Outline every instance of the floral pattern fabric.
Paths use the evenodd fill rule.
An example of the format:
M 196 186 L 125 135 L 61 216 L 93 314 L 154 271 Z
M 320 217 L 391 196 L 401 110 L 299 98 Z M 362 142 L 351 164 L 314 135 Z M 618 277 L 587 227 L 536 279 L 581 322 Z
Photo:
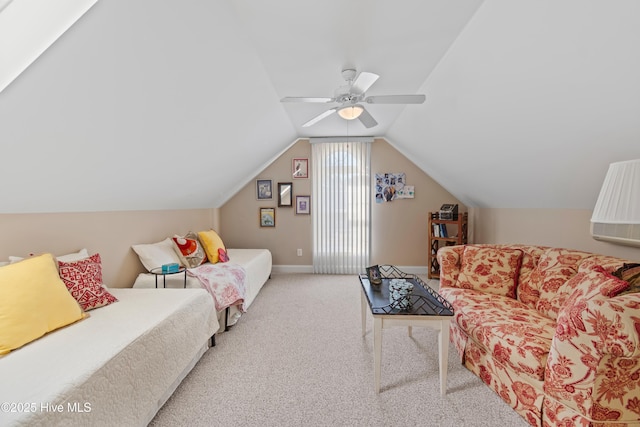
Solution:
M 240 265 L 229 262 L 213 264 L 209 263 L 187 270 L 187 274 L 198 279 L 204 289 L 210 293 L 214 301 L 217 312 L 230 306 L 237 305 L 244 313 L 244 302 L 246 291 L 246 270 Z
M 512 298 L 492 295 L 479 291 L 470 291 L 458 289 L 446 288 L 441 290 L 441 295 L 453 305 L 457 323 L 461 331 L 483 348 L 490 350 L 494 358 L 504 365 L 508 365 L 512 370 L 520 375 L 526 375 L 537 380 L 542 380 L 544 376 L 544 369 L 551 342 L 555 329 L 555 322 L 532 310 L 522 303 Z M 464 298 L 458 297 L 464 292 Z
M 458 276 L 456 287 L 481 290 L 488 293 L 515 298 L 516 287 L 522 256 L 522 251 L 515 249 L 498 249 L 469 245 L 465 247 L 461 262 L 460 272 Z
M 440 267 L 440 288 L 451 287 L 455 287 L 457 282 L 460 271 L 460 261 L 465 248 L 464 244 L 454 246 L 444 246 L 439 249 L 436 255 L 438 263 Z
M 473 245 L 495 249 L 519 249 L 523 255 L 517 278 L 515 297 L 491 294 L 480 288 L 471 289 L 460 279 L 467 246 L 443 247 L 438 252 L 441 274 L 439 293 L 451 303 L 454 309 L 450 338 L 463 363 L 533 426 L 547 427 L 556 426 L 623 427 L 640 426 L 640 293 L 624 293 L 629 285 L 610 274 L 627 261 L 618 258 L 572 250 L 522 245 Z
M 595 421 L 633 421 L 640 424 L 640 294 L 615 295 L 627 288 L 628 284 L 608 274 L 602 269 L 594 268 L 590 273 L 579 273 L 582 277 L 581 284 L 576 288 L 558 317 L 557 328 L 546 370 L 544 390 L 550 396 L 563 402 L 569 408 Z
M 542 407 L 545 397 L 542 387 L 542 381 L 537 381 L 527 377 L 522 377 L 511 370 L 509 366 L 502 363 L 482 347 L 471 340 L 466 351 L 465 366 L 476 375 L 517 412 L 532 426 L 540 427 L 542 418 Z
M 536 269 L 532 272 L 531 281 L 534 287 L 539 289 L 540 296 L 536 305 L 537 310 L 547 316 L 553 319 L 557 318 L 558 313 L 564 302 L 571 292 L 571 290 L 560 290 L 566 282 L 577 273 L 580 262 L 592 254 L 570 250 L 553 248 L 547 251 L 541 256 Z

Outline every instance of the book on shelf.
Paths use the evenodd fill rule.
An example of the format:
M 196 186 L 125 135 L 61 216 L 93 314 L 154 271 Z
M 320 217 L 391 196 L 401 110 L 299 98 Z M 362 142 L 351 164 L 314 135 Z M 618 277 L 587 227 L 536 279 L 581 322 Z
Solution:
M 433 233 L 434 237 L 440 237 L 440 229 L 438 224 L 433 224 Z
M 446 229 L 446 224 L 440 224 L 440 237 L 444 237 L 444 238 L 448 237 L 447 228 Z

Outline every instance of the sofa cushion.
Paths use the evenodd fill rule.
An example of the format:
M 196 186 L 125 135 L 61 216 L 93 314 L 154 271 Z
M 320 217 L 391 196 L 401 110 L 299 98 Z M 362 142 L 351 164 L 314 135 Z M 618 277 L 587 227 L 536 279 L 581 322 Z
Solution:
M 545 251 L 550 248 L 547 247 L 524 245 L 509 245 L 513 248 L 523 250 L 523 255 L 521 264 L 516 292 L 517 299 L 532 308 L 535 308 L 540 295 L 539 290 L 531 281 L 531 276 L 537 267 L 540 258 Z
M 612 273 L 616 270 L 622 267 L 625 262 L 623 259 L 610 256 L 606 255 L 601 255 L 597 254 L 583 260 L 579 265 L 578 272 L 590 272 L 595 267 L 601 267 L 607 271 L 607 272 Z
M 560 287 L 551 302 L 557 309 L 558 316 L 562 310 L 574 304 L 576 298 L 581 298 L 587 300 L 596 295 L 604 295 L 610 297 L 614 296 L 628 288 L 630 286 L 626 282 L 617 278 L 610 274 L 602 266 L 593 266 L 590 271 L 580 271 L 576 274 Z
M 557 248 L 553 248 L 548 250 L 541 256 L 537 267 L 532 274 L 531 280 L 538 289 L 540 295 L 536 305 L 537 310 L 544 315 L 552 319 L 556 319 L 560 310 L 573 289 L 562 287 L 566 282 L 576 274 L 582 261 L 592 255 L 588 253 L 579 251 Z
M 80 320 L 87 316 L 76 301 L 69 293 L 59 276 L 54 257 L 50 254 L 37 255 L 16 263 L 0 267 L 0 355 L 5 354 L 43 336 L 47 333 Z
M 555 322 L 517 300 L 507 297 L 489 294 L 483 291 L 454 288 L 440 289 L 440 294 L 452 304 L 459 328 L 477 344 L 492 354 L 497 363 L 509 366 L 515 372 L 526 375 L 537 380 L 542 380 L 547 356 L 555 330 Z
M 468 245 L 464 250 L 462 258 L 460 272 L 457 280 L 456 287 L 460 288 L 481 290 L 487 293 L 515 298 L 515 292 L 523 252 L 518 249 L 483 247 Z

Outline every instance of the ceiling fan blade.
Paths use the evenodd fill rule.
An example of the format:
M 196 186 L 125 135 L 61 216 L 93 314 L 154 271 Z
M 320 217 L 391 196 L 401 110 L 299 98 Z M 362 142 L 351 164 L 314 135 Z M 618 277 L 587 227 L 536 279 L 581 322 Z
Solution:
M 358 118 L 361 122 L 366 128 L 371 128 L 377 125 L 378 123 L 370 114 L 366 109 L 363 109 L 363 110 L 359 117 Z
M 314 124 L 327 117 L 336 112 L 337 108 L 333 108 L 328 110 L 327 110 L 303 124 L 302 127 L 308 127 Z
M 423 93 L 418 95 L 392 95 L 372 96 L 366 97 L 364 101 L 371 104 L 420 104 L 425 103 L 426 97 Z
M 361 72 L 357 77 L 353 83 L 351 87 L 351 91 L 358 94 L 362 94 L 366 92 L 375 82 L 379 77 L 378 75 L 373 73 L 367 72 Z
M 285 97 L 281 99 L 281 102 L 296 102 L 317 103 L 327 103 L 334 102 L 336 98 L 316 97 Z

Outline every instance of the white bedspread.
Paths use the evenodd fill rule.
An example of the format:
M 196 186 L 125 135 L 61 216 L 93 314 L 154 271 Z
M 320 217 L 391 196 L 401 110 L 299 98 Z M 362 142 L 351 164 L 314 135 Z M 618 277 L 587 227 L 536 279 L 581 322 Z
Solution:
M 125 426 L 143 426 L 147 424 L 206 350 L 208 340 L 219 328 L 211 297 L 205 290 L 141 289 L 109 289 L 120 300 L 111 305 L 90 311 L 90 318 L 49 334 L 0 358 L 0 403 L 7 402 L 11 405 L 0 410 L 0 425 Z
M 272 265 L 272 256 L 270 251 L 266 249 L 228 249 L 227 251 L 230 259 L 230 263 L 238 264 L 244 268 L 246 272 L 246 293 L 244 299 L 244 307 L 246 311 L 256 297 L 262 287 L 271 275 Z M 137 278 L 133 286 L 135 288 L 154 288 L 157 280 L 158 287 L 177 288 L 183 288 L 185 279 L 183 274 L 179 274 L 167 275 L 164 279 L 162 276 L 158 277 L 149 273 L 141 273 Z M 187 276 L 186 285 L 187 288 L 201 288 L 202 286 L 199 280 L 194 277 Z

